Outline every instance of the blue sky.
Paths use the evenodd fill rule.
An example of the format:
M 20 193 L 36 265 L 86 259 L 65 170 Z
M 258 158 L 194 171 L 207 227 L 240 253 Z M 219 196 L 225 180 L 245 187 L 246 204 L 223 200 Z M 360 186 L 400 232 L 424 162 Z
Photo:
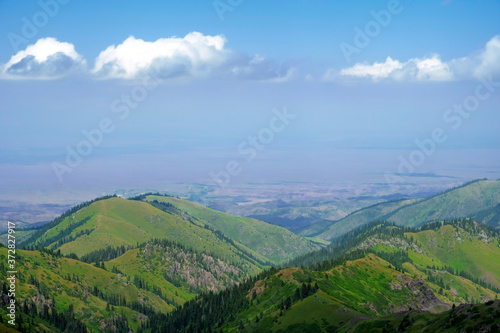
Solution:
M 96 186 L 106 183 L 109 188 L 155 184 L 163 180 L 217 183 L 209 173 L 222 174 L 230 161 L 237 161 L 241 170 L 231 179 L 243 181 L 261 180 L 346 181 L 345 172 L 349 170 L 349 181 L 356 181 L 356 174 L 374 174 L 387 182 L 387 173 L 396 175 L 409 168 L 416 172 L 447 173 L 465 178 L 484 177 L 483 166 L 494 177 L 500 175 L 500 85 L 500 3 L 496 1 L 346 1 L 274 1 L 267 3 L 252 1 L 109 1 L 43 0 L 36 2 L 0 1 L 0 123 L 0 169 L 3 175 L 0 185 L 12 192 L 32 186 L 57 190 L 77 187 L 93 177 Z M 266 132 L 278 111 L 283 111 L 295 116 L 281 131 Z M 82 152 L 74 164 L 68 163 L 68 151 L 76 151 L 80 143 Z M 100 131 L 86 151 L 87 132 Z M 252 135 L 267 142 L 254 147 L 247 142 Z M 240 152 L 246 148 L 257 151 L 253 160 Z M 123 98 L 133 96 L 128 105 Z

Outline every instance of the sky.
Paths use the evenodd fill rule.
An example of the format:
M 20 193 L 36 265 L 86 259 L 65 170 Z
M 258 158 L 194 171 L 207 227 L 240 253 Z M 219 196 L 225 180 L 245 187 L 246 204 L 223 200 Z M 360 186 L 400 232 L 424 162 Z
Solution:
M 243 0 L 189 1 L 106 1 L 44 0 L 28 2 L 1 0 L 0 7 L 0 185 L 3 199 L 33 191 L 59 193 L 82 189 L 99 191 L 130 187 L 160 187 L 176 181 L 210 184 L 223 188 L 238 182 L 273 182 L 277 181 L 402 183 L 418 175 L 457 177 L 461 179 L 500 178 L 500 3 L 496 1 L 315 1 L 294 0 L 263 2 Z

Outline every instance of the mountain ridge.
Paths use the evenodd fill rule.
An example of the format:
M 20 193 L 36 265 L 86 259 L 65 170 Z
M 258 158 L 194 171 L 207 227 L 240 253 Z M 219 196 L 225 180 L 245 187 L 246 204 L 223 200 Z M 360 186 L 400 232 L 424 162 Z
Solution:
M 316 237 L 330 241 L 336 237 L 363 224 L 376 220 L 386 220 L 394 222 L 400 225 L 411 226 L 419 226 L 437 220 L 467 217 L 480 217 L 491 226 L 500 227 L 500 207 L 496 207 L 500 204 L 500 181 L 492 181 L 484 179 L 471 181 L 426 198 L 410 199 L 381 203 L 358 210 L 339 220 L 334 222 L 322 230 L 313 234 Z M 307 232 L 300 235 L 310 236 Z

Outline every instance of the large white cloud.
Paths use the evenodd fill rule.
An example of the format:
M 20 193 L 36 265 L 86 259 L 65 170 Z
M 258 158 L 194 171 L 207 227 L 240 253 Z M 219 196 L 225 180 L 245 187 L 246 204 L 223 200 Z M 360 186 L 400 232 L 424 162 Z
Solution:
M 48 37 L 40 39 L 34 44 L 30 45 L 24 50 L 20 51 L 11 57 L 9 61 L 1 67 L 2 78 L 11 79 L 50 79 L 59 78 L 68 74 L 85 68 L 85 60 L 76 52 L 73 44 L 65 42 L 60 42 L 54 38 Z
M 153 70 L 157 76 L 168 78 L 187 76 L 201 76 L 206 75 L 226 61 L 229 52 L 224 49 L 226 41 L 225 37 L 221 35 L 213 36 L 206 36 L 197 32 L 192 32 L 181 38 L 176 37 L 159 39 L 153 42 L 146 41 L 130 36 L 122 44 L 110 46 L 100 53 L 95 62 L 95 66 L 92 71 L 96 75 L 106 78 L 134 79 L 146 75 Z
M 329 81 L 337 80 L 348 77 L 353 78 L 368 78 L 374 81 L 378 81 L 386 79 L 400 81 L 447 81 L 467 79 L 480 79 L 491 75 L 496 76 L 500 75 L 500 36 L 494 36 L 486 45 L 484 49 L 470 56 L 461 58 L 453 59 L 447 62 L 442 61 L 438 54 L 423 58 L 412 58 L 405 62 L 394 60 L 389 56 L 384 63 L 362 64 L 358 63 L 351 67 L 340 70 L 337 75 L 333 69 L 328 69 L 324 76 L 324 80 Z
M 119 45 L 112 45 L 100 53 L 95 62 L 95 67 L 91 70 L 95 76 L 106 79 L 137 79 L 149 75 L 164 79 L 187 78 L 216 77 L 233 78 L 245 80 L 256 80 L 276 82 L 286 81 L 292 77 L 293 69 L 285 65 L 279 65 L 267 58 L 259 55 L 251 56 L 235 52 L 226 48 L 226 38 L 222 35 L 209 36 L 198 32 L 192 32 L 181 38 L 177 37 L 163 38 L 153 41 L 145 41 L 131 36 Z

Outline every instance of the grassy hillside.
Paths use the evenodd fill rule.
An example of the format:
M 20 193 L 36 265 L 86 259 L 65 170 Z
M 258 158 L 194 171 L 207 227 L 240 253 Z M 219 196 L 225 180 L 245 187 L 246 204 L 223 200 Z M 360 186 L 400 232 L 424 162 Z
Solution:
M 460 224 L 444 224 L 439 228 L 406 234 L 407 237 L 413 238 L 416 247 L 409 251 L 409 255 L 413 262 L 422 266 L 434 266 L 441 268 L 445 266 L 459 272 L 466 272 L 500 289 L 500 243 L 498 238 L 494 234 L 490 234 L 476 221 L 471 220 Z M 430 257 L 431 262 L 427 261 Z
M 229 239 L 222 234 L 208 228 L 203 224 L 192 219 L 185 219 L 179 216 L 160 210 L 145 202 L 128 200 L 115 197 L 95 202 L 67 216 L 56 225 L 49 225 L 45 228 L 41 229 L 36 238 L 31 240 L 29 244 L 59 249 L 64 254 L 74 253 L 80 257 L 96 250 L 120 246 L 134 246 L 154 238 L 166 239 L 180 243 L 199 252 L 203 252 L 215 255 L 227 261 L 241 266 L 247 273 L 254 274 L 261 269 L 268 259 L 243 245 Z M 87 246 L 92 243 L 92 247 Z
M 144 200 L 148 202 L 157 202 L 170 204 L 179 211 L 179 214 L 186 213 L 198 221 L 224 233 L 225 235 L 249 248 L 276 263 L 281 263 L 302 254 L 307 253 L 320 248 L 320 246 L 316 243 L 301 237 L 282 227 L 263 222 L 258 220 L 246 217 L 238 217 L 211 209 L 192 202 L 173 197 L 159 196 L 148 195 Z
M 129 200 L 109 197 L 82 205 L 29 235 L 28 250 L 17 250 L 18 294 L 20 328 L 26 331 L 55 332 L 63 331 L 84 332 L 86 327 L 93 332 L 240 332 L 384 332 L 429 330 L 455 332 L 472 327 L 495 328 L 497 324 L 498 298 L 500 294 L 500 231 L 469 218 L 432 222 L 417 229 L 386 222 L 371 222 L 349 231 L 323 248 L 309 240 L 290 234 L 287 230 L 248 218 L 239 218 L 176 198 L 148 195 Z M 288 250 L 302 255 L 289 261 L 286 268 L 265 267 L 271 253 L 282 254 Z M 392 207 L 372 206 L 372 216 L 390 211 L 396 213 L 423 202 L 395 202 Z M 0 288 L 5 292 L 7 249 L 0 247 Z M 1 306 L 0 317 L 6 322 L 6 307 Z M 353 213 L 367 219 L 370 212 Z M 321 248 L 315 252 L 306 252 L 309 247 Z M 2 295 L 0 302 L 4 305 L 9 299 Z
M 181 245 L 159 240 L 154 240 L 146 243 L 139 248 L 134 249 L 115 259 L 106 262 L 105 266 L 110 269 L 114 267 L 126 275 L 133 276 L 139 276 L 150 284 L 161 286 L 165 285 L 165 280 L 170 289 L 177 292 L 178 288 L 189 291 L 188 298 L 192 298 L 193 294 L 210 291 L 215 292 L 242 280 L 247 276 L 246 272 L 239 267 L 228 263 L 215 256 L 203 253 L 197 253 L 188 249 Z
M 23 307 L 30 307 L 32 315 L 24 316 L 25 323 L 28 317 L 32 318 L 36 323 L 30 326 L 54 327 L 50 331 L 60 331 L 47 320 L 41 320 L 42 312 L 53 314 L 55 309 L 58 313 L 72 312 L 77 320 L 82 320 L 92 332 L 99 332 L 103 327 L 112 326 L 113 316 L 126 323 L 135 330 L 148 311 L 149 307 L 165 313 L 175 308 L 168 300 L 169 296 L 161 297 L 146 289 L 137 287 L 132 281 L 132 277 L 110 272 L 76 260 L 54 256 L 45 252 L 16 250 L 16 257 L 17 267 L 16 300 L 18 307 L 17 316 L 23 316 Z M 0 259 L 2 263 L 7 262 L 7 248 L 0 248 Z M 6 270 L 3 266 L 0 272 L 2 286 L 6 283 Z M 4 323 L 6 322 L 5 305 L 0 308 Z M 112 309 L 108 304 L 113 305 Z M 40 316 L 36 316 L 37 311 Z
M 369 254 L 358 259 L 352 260 L 323 271 L 313 271 L 305 269 L 289 268 L 271 272 L 240 287 L 235 287 L 221 295 L 206 295 L 195 302 L 190 302 L 181 310 L 177 310 L 170 318 L 157 319 L 158 325 L 152 328 L 167 331 L 174 331 L 179 327 L 181 332 L 208 330 L 209 323 L 196 320 L 196 313 L 202 313 L 205 308 L 219 309 L 212 313 L 213 329 L 217 328 L 225 332 L 353 332 L 366 332 L 368 327 L 381 332 L 384 327 L 398 329 L 406 314 L 412 318 L 403 323 L 403 327 L 414 325 L 420 327 L 433 324 L 435 319 L 450 318 L 449 312 L 452 306 L 440 300 L 427 284 L 417 276 L 401 272 L 388 262 L 373 254 Z M 235 308 L 230 306 L 226 309 L 220 309 L 221 304 L 229 292 L 239 306 Z M 455 327 L 459 324 L 467 327 L 460 314 L 456 314 L 459 318 L 449 326 Z M 474 317 L 475 321 L 485 321 L 487 312 L 482 318 Z
M 500 256 L 499 232 L 471 220 L 464 220 L 430 224 L 425 231 L 410 230 L 387 224 L 372 224 L 345 241 L 342 246 L 320 252 L 329 253 L 329 260 L 314 263 L 302 268 L 293 267 L 265 272 L 241 285 L 232 287 L 217 295 L 207 294 L 187 303 L 183 309 L 176 310 L 171 317 L 158 317 L 150 321 L 151 329 L 181 332 L 211 330 L 230 332 L 383 332 L 409 331 L 414 332 L 432 328 L 437 331 L 455 332 L 472 327 L 496 327 L 499 321 L 495 316 L 499 312 L 497 299 L 500 291 L 496 282 L 500 274 L 497 267 Z M 208 309 L 214 309 L 208 322 L 199 315 Z M 445 254 L 442 247 L 446 244 L 452 250 Z M 468 302 L 487 303 L 482 305 L 464 305 Z M 302 263 L 311 262 L 302 257 Z M 314 258 L 313 254 L 305 257 Z M 144 332 L 151 332 L 144 327 Z
M 93 202 L 58 219 L 39 230 L 33 231 L 22 239 L 22 245 L 33 245 L 60 249 L 63 254 L 74 253 L 78 256 L 85 255 L 94 250 L 103 249 L 109 246 L 135 245 L 153 238 L 173 240 L 201 252 L 210 253 L 233 262 L 248 261 L 252 266 L 247 272 L 254 273 L 270 263 L 279 263 L 320 248 L 323 243 L 302 238 L 283 228 L 250 218 L 240 218 L 180 199 L 161 196 L 146 196 L 145 201 L 135 200 L 128 200 L 116 197 L 107 198 Z M 93 244 L 92 249 L 87 244 Z
M 301 231 L 301 235 L 314 236 L 323 239 L 330 240 L 351 230 L 375 220 L 379 220 L 383 217 L 398 209 L 412 204 L 423 199 L 406 199 L 396 201 L 386 202 L 367 207 L 352 213 L 338 221 L 330 225 L 326 228 L 314 234 L 308 235 L 308 230 Z
M 374 251 L 383 257 L 393 257 L 394 263 L 413 276 L 424 280 L 442 301 L 449 304 L 455 303 L 482 302 L 493 299 L 500 293 L 500 248 L 499 233 L 473 220 L 463 219 L 463 220 L 433 223 L 426 226 L 426 230 L 407 232 L 397 227 L 392 227 L 392 231 L 382 227 L 377 233 L 371 233 L 369 237 L 361 238 L 354 248 Z
M 399 225 L 417 227 L 433 221 L 440 220 L 467 217 L 471 217 L 492 227 L 500 227 L 500 181 L 479 180 L 468 183 L 428 198 L 396 201 L 378 204 L 357 211 L 338 221 L 332 223 L 321 231 L 311 235 L 303 231 L 301 235 L 318 237 L 330 241 L 360 226 L 375 220 L 386 220 L 394 222 Z
M 438 195 L 434 196 L 400 209 L 387 216 L 386 219 L 401 225 L 410 226 L 419 226 L 432 221 L 447 219 L 466 217 L 476 217 L 477 214 L 487 209 L 497 206 L 500 202 L 500 181 L 481 180 L 450 190 Z M 498 228 L 500 221 L 489 221 L 490 225 Z
M 126 332 L 130 329 L 136 332 L 140 324 L 156 313 L 169 313 L 202 292 L 217 292 L 242 281 L 249 276 L 244 270 L 217 257 L 204 253 L 200 254 L 177 243 L 155 239 L 142 244 L 138 247 L 127 251 L 121 256 L 105 262 L 98 260 L 93 265 L 59 255 L 48 250 L 40 251 L 17 250 L 16 255 L 17 280 L 16 285 L 17 292 L 18 316 L 24 317 L 24 323 L 30 318 L 35 321 L 30 327 L 27 323 L 22 327 L 36 332 L 35 327 L 41 331 L 54 332 L 62 331 L 75 332 L 67 326 L 63 329 L 50 321 L 55 313 L 63 314 L 75 322 L 82 321 L 91 332 L 111 331 Z M 5 293 L 7 252 L 7 248 L 0 248 L 0 287 Z M 6 323 L 6 307 L 2 306 L 0 315 Z M 0 298 L 1 305 L 6 305 L 8 299 L 5 295 Z M 107 255 L 104 251 L 94 254 L 95 258 Z

